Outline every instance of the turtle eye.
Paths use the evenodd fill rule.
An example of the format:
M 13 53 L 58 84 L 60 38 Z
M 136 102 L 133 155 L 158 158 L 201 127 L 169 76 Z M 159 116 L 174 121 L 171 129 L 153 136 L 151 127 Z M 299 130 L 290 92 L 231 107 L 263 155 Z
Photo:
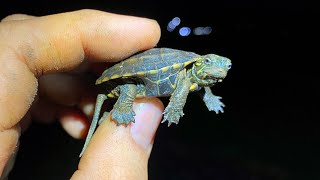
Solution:
M 226 66 L 228 67 L 226 68 L 231 69 L 232 65 L 233 64 L 230 64 Z
M 206 62 L 204 63 L 208 63 L 207 64 L 211 62 L 211 60 L 207 58 L 208 59 L 203 60 Z

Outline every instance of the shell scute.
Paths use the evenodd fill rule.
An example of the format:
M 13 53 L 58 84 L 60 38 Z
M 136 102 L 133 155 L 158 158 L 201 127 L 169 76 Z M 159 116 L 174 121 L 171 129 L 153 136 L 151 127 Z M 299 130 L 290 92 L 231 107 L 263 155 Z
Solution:
M 200 55 L 196 54 L 192 52 L 183 51 L 169 48 L 154 48 L 132 56 L 127 59 L 122 61 L 107 69 L 103 72 L 101 76 L 95 83 L 98 84 L 114 79 L 124 77 L 132 77 L 136 76 L 139 77 L 148 77 L 152 75 L 152 79 L 157 79 L 158 81 L 160 77 L 162 79 L 165 77 L 164 74 L 168 75 L 174 73 L 183 69 L 187 65 L 196 61 L 196 60 Z M 168 72 L 169 74 L 165 73 L 161 75 L 158 74 L 162 72 Z

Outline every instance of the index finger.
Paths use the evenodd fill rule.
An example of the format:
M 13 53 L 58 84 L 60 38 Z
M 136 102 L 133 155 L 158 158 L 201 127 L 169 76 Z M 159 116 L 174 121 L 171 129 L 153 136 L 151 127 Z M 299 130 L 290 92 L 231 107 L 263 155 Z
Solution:
M 0 23 L 0 101 L 0 175 L 6 162 L 14 150 L 19 136 L 18 123 L 28 110 L 37 92 L 37 76 L 48 73 L 65 71 L 77 67 L 84 59 L 88 59 L 100 61 L 118 61 L 136 52 L 153 47 L 155 46 L 160 37 L 160 29 L 158 24 L 153 20 L 129 16 L 119 15 L 93 10 L 81 10 L 78 11 L 46 16 L 14 21 L 5 21 Z
M 155 46 L 160 37 L 160 29 L 156 21 L 148 19 L 109 13 L 93 10 L 81 10 L 72 12 L 33 18 L 20 21 L 6 21 L 0 23 L 0 77 L 6 77 L 0 79 L 2 87 L 0 90 L 0 112 L 1 116 L 0 127 L 0 131 L 13 127 L 26 112 L 35 96 L 37 83 L 36 77 L 46 73 L 59 72 L 65 71 L 76 67 L 85 59 L 90 59 L 98 61 L 117 61 L 137 52 Z M 13 108 L 15 111 L 10 113 Z
M 156 45 L 160 37 L 160 28 L 156 21 L 150 19 L 109 13 L 93 10 L 80 10 L 77 11 L 52 15 L 33 18 L 20 21 L 3 22 L 0 31 L 0 37 L 4 38 L 3 42 L 5 42 L 14 49 L 17 54 L 19 59 L 24 61 L 35 73 L 43 73 L 60 71 L 72 68 L 77 65 L 86 58 L 87 59 L 98 61 L 117 61 L 137 52 L 143 50 L 153 47 Z

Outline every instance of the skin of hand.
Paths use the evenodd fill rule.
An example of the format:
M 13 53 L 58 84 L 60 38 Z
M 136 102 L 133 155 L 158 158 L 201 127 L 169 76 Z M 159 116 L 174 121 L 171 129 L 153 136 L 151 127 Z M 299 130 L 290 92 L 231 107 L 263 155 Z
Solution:
M 90 111 L 83 107 L 93 107 L 95 93 L 92 87 L 94 81 L 87 77 L 85 72 L 99 72 L 92 64 L 103 64 L 103 62 L 117 62 L 137 52 L 154 47 L 160 39 L 160 29 L 157 22 L 149 19 L 115 14 L 93 10 L 80 10 L 76 11 L 39 17 L 20 14 L 11 15 L 3 19 L 0 24 L 0 163 L 0 177 L 8 160 L 16 150 L 20 135 L 28 125 L 31 119 L 48 122 L 58 118 L 67 132 L 75 137 L 79 137 L 84 128 L 89 125 L 82 120 L 90 117 Z M 100 125 L 88 147 L 81 159 L 77 170 L 70 179 L 148 179 L 147 166 L 155 133 L 162 117 L 163 105 L 158 98 L 145 98 L 135 100 L 134 107 L 136 122 L 125 126 L 118 126 L 109 117 Z

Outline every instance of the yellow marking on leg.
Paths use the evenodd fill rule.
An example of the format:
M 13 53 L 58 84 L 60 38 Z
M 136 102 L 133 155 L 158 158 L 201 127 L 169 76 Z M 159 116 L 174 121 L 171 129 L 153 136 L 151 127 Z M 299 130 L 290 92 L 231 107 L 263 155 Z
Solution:
M 192 91 L 196 90 L 198 88 L 198 84 L 194 83 L 190 86 L 190 89 L 188 90 Z

